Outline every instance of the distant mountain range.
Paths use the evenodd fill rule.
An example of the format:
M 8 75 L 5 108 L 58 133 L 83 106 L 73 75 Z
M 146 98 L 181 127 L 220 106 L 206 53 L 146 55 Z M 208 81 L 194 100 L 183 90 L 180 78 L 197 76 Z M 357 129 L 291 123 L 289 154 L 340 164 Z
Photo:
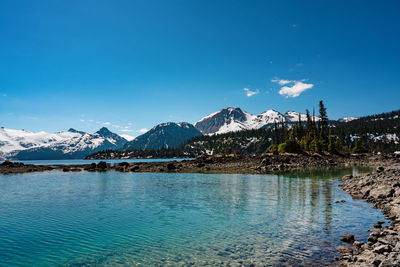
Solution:
M 270 126 L 276 123 L 284 122 L 288 124 L 298 122 L 299 118 L 302 122 L 307 119 L 306 114 L 290 111 L 283 114 L 274 110 L 268 110 L 258 115 L 254 115 L 239 108 L 228 107 L 204 117 L 193 125 L 185 122 L 177 123 L 170 122 L 157 125 L 147 132 L 130 141 L 119 135 L 114 133 L 103 127 L 98 131 L 93 134 L 71 129 L 65 132 L 52 133 L 42 132 L 31 132 L 23 130 L 16 130 L 0 128 L 0 159 L 4 158 L 24 160 L 55 159 L 78 159 L 83 158 L 90 154 L 103 150 L 116 150 L 123 149 L 125 150 L 175 148 L 181 145 L 193 137 L 204 135 L 213 135 L 252 129 L 258 129 Z M 339 120 L 345 122 L 351 121 L 358 118 L 350 117 Z M 318 121 L 318 117 L 313 118 Z
M 70 129 L 65 132 L 52 133 L 42 132 L 31 132 L 23 130 L 16 130 L 0 128 L 0 158 L 9 158 L 23 160 L 58 159 L 76 159 L 83 158 L 88 154 L 107 149 L 121 149 L 127 142 L 127 140 L 103 127 L 97 132 L 92 134 Z

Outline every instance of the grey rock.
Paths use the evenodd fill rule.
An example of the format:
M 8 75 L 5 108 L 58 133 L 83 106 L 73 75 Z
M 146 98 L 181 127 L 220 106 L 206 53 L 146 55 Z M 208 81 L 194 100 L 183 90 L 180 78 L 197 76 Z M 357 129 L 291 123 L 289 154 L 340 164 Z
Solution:
M 373 249 L 373 253 L 374 252 L 378 254 L 383 254 L 385 252 L 390 252 L 391 250 L 390 246 L 386 245 L 380 245 Z

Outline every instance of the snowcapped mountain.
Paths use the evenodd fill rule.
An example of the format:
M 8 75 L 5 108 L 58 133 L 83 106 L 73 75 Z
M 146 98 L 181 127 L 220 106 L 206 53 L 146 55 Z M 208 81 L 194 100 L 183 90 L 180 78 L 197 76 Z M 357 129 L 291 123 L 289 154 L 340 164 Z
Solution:
M 169 148 L 173 148 L 177 147 L 193 137 L 202 135 L 192 124 L 184 122 L 178 123 L 169 122 L 167 123 L 160 124 L 154 127 L 144 134 L 137 137 L 133 140 L 127 143 L 124 147 L 124 149 L 154 149 Z
M 0 158 L 8 158 L 25 160 L 38 159 L 74 159 L 83 158 L 87 155 L 94 152 L 106 149 L 117 149 L 124 146 L 127 140 L 103 127 L 97 132 L 92 134 L 70 129 L 65 132 L 50 133 L 44 132 L 31 132 L 23 130 L 17 130 L 0 128 Z
M 349 122 L 355 120 L 359 119 L 357 118 L 359 117 L 343 117 L 345 118 L 341 118 L 337 121 L 342 122 Z
M 307 120 L 306 114 L 290 111 L 283 114 L 274 110 L 268 110 L 258 115 L 254 115 L 238 108 L 228 107 L 230 108 L 225 108 L 218 112 L 213 113 L 203 118 L 194 125 L 201 132 L 206 135 L 213 134 L 219 134 L 243 130 L 254 129 L 258 129 L 274 123 L 284 122 L 289 123 L 293 123 L 299 121 L 299 115 L 302 122 Z M 315 116 L 315 120 L 319 120 L 319 118 Z

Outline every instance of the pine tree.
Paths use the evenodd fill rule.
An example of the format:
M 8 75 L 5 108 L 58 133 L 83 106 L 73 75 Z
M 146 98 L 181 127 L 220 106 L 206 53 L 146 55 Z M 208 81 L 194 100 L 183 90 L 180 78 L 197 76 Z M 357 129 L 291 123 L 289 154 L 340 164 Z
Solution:
M 328 120 L 327 111 L 325 106 L 322 100 L 319 103 L 319 112 L 320 116 L 319 127 L 319 136 L 322 141 L 327 141 L 328 139 Z

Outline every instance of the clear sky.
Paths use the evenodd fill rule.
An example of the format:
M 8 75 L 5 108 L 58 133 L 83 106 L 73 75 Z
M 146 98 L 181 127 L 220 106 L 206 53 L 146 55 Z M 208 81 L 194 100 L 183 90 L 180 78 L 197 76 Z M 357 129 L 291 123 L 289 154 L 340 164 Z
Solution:
M 114 132 L 138 135 L 141 129 L 150 128 L 156 124 L 169 121 L 183 121 L 194 122 L 208 114 L 229 106 L 239 107 L 254 114 L 270 109 L 303 111 L 316 105 L 321 98 L 325 101 L 331 118 L 358 116 L 400 109 L 400 22 L 399 18 L 400 0 L 370 1 L 360 0 L 268 1 L 202 0 L 198 1 L 148 0 L 73 0 L 69 1 L 51 0 L 6 0 L 0 3 L 0 126 L 35 131 L 59 131 L 71 128 L 92 132 L 104 125 Z

